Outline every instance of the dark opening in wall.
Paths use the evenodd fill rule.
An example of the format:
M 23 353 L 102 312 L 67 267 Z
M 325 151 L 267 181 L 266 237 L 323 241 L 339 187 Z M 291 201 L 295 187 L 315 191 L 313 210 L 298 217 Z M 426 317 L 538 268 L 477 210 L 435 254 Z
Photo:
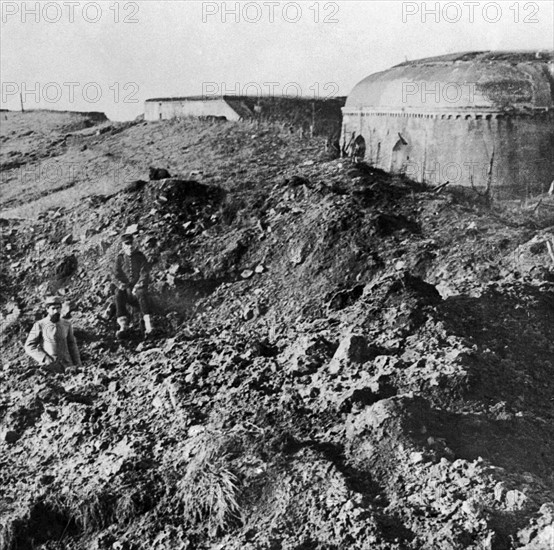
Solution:
M 392 150 L 391 159 L 391 164 L 390 171 L 394 173 L 403 173 L 405 170 L 407 162 L 409 158 L 409 146 L 406 140 L 399 134 L 399 139 L 395 144 Z

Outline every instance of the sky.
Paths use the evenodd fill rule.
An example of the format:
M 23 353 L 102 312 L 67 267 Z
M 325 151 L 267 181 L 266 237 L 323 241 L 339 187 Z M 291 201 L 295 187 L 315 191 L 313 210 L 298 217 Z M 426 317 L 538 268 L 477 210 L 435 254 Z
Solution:
M 229 1 L 223 2 L 182 0 L 150 1 L 1 1 L 0 72 L 2 109 L 20 110 L 22 96 L 25 109 L 47 108 L 60 110 L 103 111 L 111 120 L 130 120 L 141 114 L 147 98 L 198 95 L 298 95 L 321 98 L 348 95 L 354 85 L 368 75 L 407 60 L 470 50 L 542 50 L 554 48 L 554 17 L 552 1 L 447 1 L 407 2 L 400 0 L 374 1 Z

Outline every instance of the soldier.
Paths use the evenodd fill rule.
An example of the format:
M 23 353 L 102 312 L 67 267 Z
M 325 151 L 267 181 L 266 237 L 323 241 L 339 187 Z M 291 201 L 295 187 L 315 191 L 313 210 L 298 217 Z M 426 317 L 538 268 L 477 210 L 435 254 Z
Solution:
M 341 153 L 343 153 L 341 155 L 343 158 L 352 156 L 352 151 L 355 137 L 356 133 L 352 132 L 350 139 L 347 144 L 344 137 L 343 145 Z
M 366 147 L 364 138 L 359 134 L 355 139 L 353 143 L 352 152 L 352 161 L 354 164 L 362 162 L 364 157 L 365 157 Z
M 79 351 L 74 336 L 71 321 L 60 317 L 62 303 L 56 296 L 50 296 L 44 301 L 48 311 L 46 317 L 35 323 L 27 338 L 25 345 L 25 352 L 41 365 L 49 367 L 54 370 L 56 366 L 63 368 L 77 368 L 82 366 Z
M 114 267 L 114 273 L 117 288 L 115 296 L 116 311 L 119 328 L 116 335 L 119 339 L 127 336 L 129 324 L 127 305 L 139 307 L 143 317 L 146 335 L 152 334 L 152 327 L 150 303 L 148 292 L 150 265 L 143 253 L 135 248 L 133 236 L 125 233 L 122 237 L 122 252 L 117 256 Z

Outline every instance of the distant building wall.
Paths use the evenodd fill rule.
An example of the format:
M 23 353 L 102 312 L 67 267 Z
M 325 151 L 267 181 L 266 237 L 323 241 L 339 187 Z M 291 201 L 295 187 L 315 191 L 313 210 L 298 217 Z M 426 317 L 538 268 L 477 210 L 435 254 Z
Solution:
M 240 116 L 222 99 L 210 99 L 208 100 L 196 99 L 185 100 L 187 99 L 175 100 L 168 99 L 155 101 L 149 100 L 145 102 L 145 113 L 144 118 L 148 121 L 165 120 L 178 117 L 205 117 L 209 116 L 226 117 L 227 120 L 239 120 Z
M 230 121 L 246 120 L 280 124 L 314 135 L 336 136 L 340 133 L 342 118 L 342 108 L 345 102 L 345 97 L 318 99 L 299 97 L 249 96 L 229 96 L 206 98 L 199 96 L 149 99 L 145 103 L 144 119 L 148 121 L 165 120 L 178 117 L 213 117 L 224 116 Z

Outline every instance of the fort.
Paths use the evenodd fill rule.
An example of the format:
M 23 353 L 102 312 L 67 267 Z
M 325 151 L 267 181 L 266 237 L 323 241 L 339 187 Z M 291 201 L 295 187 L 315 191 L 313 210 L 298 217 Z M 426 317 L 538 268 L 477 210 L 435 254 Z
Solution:
M 404 174 L 416 181 L 434 184 L 450 183 L 485 190 L 498 197 L 518 197 L 536 195 L 547 191 L 554 175 L 554 83 L 552 52 L 494 52 L 486 51 L 453 54 L 405 62 L 369 76 L 357 84 L 348 97 L 344 106 L 341 139 L 343 147 L 356 142 L 365 153 L 365 161 L 390 173 Z

